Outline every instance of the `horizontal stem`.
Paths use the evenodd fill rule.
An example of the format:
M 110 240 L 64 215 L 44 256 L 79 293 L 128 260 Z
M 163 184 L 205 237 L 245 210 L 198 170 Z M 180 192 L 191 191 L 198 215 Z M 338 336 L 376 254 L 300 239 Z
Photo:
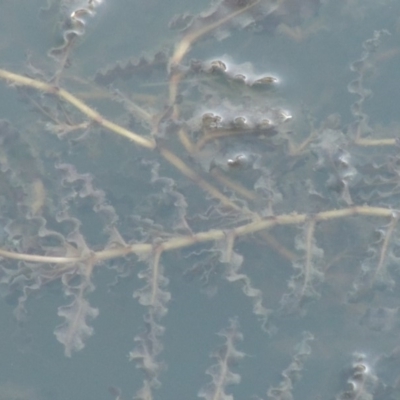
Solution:
M 308 220 L 319 222 L 348 217 L 353 216 L 370 216 L 392 218 L 399 211 L 380 207 L 357 206 L 342 209 L 325 211 L 311 215 L 307 214 L 285 214 L 255 221 L 229 230 L 217 229 L 186 236 L 177 236 L 168 240 L 153 245 L 152 243 L 139 243 L 113 249 L 107 249 L 92 253 L 90 258 L 94 263 L 106 260 L 125 256 L 129 254 L 141 255 L 152 252 L 156 248 L 163 252 L 188 247 L 198 243 L 222 240 L 228 233 L 234 237 L 243 236 L 262 231 L 276 226 L 291 225 L 298 225 L 304 223 Z M 30 262 L 59 264 L 72 263 L 86 260 L 88 257 L 58 257 L 16 253 L 11 251 L 0 249 L 0 256 L 6 258 Z

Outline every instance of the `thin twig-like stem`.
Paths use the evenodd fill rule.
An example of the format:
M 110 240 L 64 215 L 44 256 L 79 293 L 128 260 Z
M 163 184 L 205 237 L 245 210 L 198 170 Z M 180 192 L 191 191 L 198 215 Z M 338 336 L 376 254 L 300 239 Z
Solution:
M 85 103 L 64 89 L 53 86 L 45 82 L 30 78 L 1 69 L 0 70 L 0 78 L 12 83 L 13 85 L 31 87 L 45 93 L 50 93 L 66 101 L 83 113 L 96 123 L 102 126 L 110 131 L 126 138 L 132 141 L 136 144 L 147 149 L 154 150 L 157 146 L 156 142 L 152 139 L 143 137 L 105 118 L 99 113 L 90 107 Z M 223 205 L 234 210 L 240 210 L 242 209 L 225 196 L 217 189 L 203 179 L 194 171 L 189 167 L 177 156 L 168 150 L 160 148 L 160 154 L 170 163 L 179 170 L 184 175 L 192 180 L 213 197 L 221 201 Z
M 258 220 L 229 230 L 223 229 L 215 229 L 190 235 L 182 236 L 177 236 L 156 244 L 159 252 L 170 251 L 187 247 L 200 243 L 220 240 L 225 238 L 228 232 L 235 237 L 244 236 L 266 230 L 270 229 L 276 226 L 289 225 L 298 225 L 307 222 L 311 217 L 306 214 L 285 214 Z M 341 209 L 326 211 L 311 215 L 313 223 L 331 220 L 353 216 L 363 216 L 393 218 L 397 211 L 391 209 L 379 207 L 359 206 Z M 121 257 L 131 254 L 142 255 L 151 253 L 154 249 L 153 243 L 139 243 L 112 249 L 108 249 L 92 253 L 90 258 L 96 262 Z M 0 249 L 0 256 L 6 258 L 11 258 L 23 261 L 43 263 L 56 263 L 61 264 L 78 262 L 87 259 L 87 257 L 61 257 L 43 256 L 28 254 L 23 254 Z
M 230 14 L 223 18 L 201 28 L 195 31 L 191 31 L 184 36 L 177 45 L 170 61 L 170 68 L 172 68 L 172 72 L 170 80 L 169 91 L 169 101 L 171 106 L 175 105 L 176 98 L 178 93 L 178 87 L 183 75 L 180 71 L 176 69 L 186 55 L 190 50 L 194 43 L 198 41 L 202 37 L 247 11 L 261 1 L 259 0 L 255 0 L 250 4 Z
M 79 110 L 94 122 L 113 132 L 134 142 L 138 145 L 149 149 L 153 149 L 157 146 L 154 140 L 141 136 L 105 118 L 99 113 L 90 107 L 85 103 L 64 89 L 52 85 L 41 81 L 13 73 L 3 69 L 0 69 L 0 78 L 12 83 L 12 85 L 30 87 L 45 93 L 52 94 L 66 101 Z

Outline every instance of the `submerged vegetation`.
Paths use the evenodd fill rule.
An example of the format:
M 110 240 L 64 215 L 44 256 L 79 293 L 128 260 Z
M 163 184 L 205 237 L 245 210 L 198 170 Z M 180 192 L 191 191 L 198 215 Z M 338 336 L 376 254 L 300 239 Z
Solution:
M 56 298 L 61 323 L 54 329 L 56 339 L 63 345 L 66 357 L 73 357 L 92 340 L 94 319 L 103 311 L 92 304 L 93 292 L 133 293 L 134 301 L 144 307 L 142 313 L 132 312 L 134 344 L 128 358 L 140 371 L 125 365 L 134 377 L 134 399 L 187 398 L 183 383 L 167 376 L 194 370 L 210 360 L 191 359 L 190 365 L 176 366 L 185 356 L 169 351 L 168 330 L 182 343 L 193 311 L 187 298 L 188 310 L 173 300 L 180 297 L 174 286 L 202 292 L 212 319 L 199 323 L 204 329 L 191 339 L 193 348 L 198 348 L 212 320 L 216 299 L 221 297 L 230 320 L 220 321 L 219 334 L 221 347 L 214 351 L 202 385 L 196 388 L 199 397 L 216 400 L 259 396 L 272 399 L 394 399 L 399 397 L 400 362 L 397 341 L 399 318 L 399 173 L 398 128 L 374 129 L 365 110 L 371 96 L 367 85 L 377 62 L 398 56 L 398 49 L 380 53 L 381 44 L 392 31 L 375 30 L 354 50 L 350 83 L 340 82 L 352 96 L 349 124 L 333 110 L 320 122 L 311 104 L 292 112 L 281 92 L 281 76 L 261 71 L 258 63 L 236 63 L 233 55 L 192 56 L 197 46 L 206 54 L 208 45 L 233 35 L 257 35 L 272 41 L 283 35 L 299 44 L 325 29 L 319 13 L 330 3 L 317 0 L 220 0 L 198 14 L 183 13 L 171 19 L 170 28 L 177 31 L 174 43 L 156 51 L 98 66 L 94 75 L 85 75 L 85 57 L 76 53 L 105 2 L 98 0 L 49 2 L 40 12 L 42 20 L 56 20 L 61 42 L 48 51 L 48 61 L 36 60 L 33 52 L 24 67 L 0 69 L 2 102 L 9 93 L 17 94 L 21 117 L 0 120 L 0 293 L 14 308 L 14 314 L 23 330 L 29 330 L 28 306 L 32 298 L 49 296 L 50 288 L 63 293 L 66 300 Z M 105 383 L 114 399 L 131 398 L 115 375 Z M 246 337 L 253 330 L 257 330 L 256 355 L 246 354 Z M 357 2 L 348 2 L 342 11 L 357 15 Z M 245 370 L 239 371 L 247 358 L 257 360 Z M 253 319 L 241 315 L 249 304 Z M 175 307 L 183 313 L 169 320 Z M 112 275 L 108 286 L 103 279 Z

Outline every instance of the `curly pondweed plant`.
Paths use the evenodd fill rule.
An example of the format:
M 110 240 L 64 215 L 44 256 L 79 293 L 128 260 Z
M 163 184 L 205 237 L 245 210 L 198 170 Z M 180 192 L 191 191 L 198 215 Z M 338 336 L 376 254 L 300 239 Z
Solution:
M 346 124 L 334 113 L 317 125 L 313 112 L 291 112 L 281 91 L 281 78 L 276 74 L 262 71 L 260 64 L 235 62 L 235 54 L 218 56 L 206 46 L 229 37 L 262 37 L 270 42 L 284 40 L 301 46 L 335 26 L 317 15 L 328 15 L 330 2 L 282 0 L 221 0 L 198 14 L 183 13 L 172 18 L 169 26 L 179 30 L 173 43 L 145 55 L 116 61 L 86 76 L 81 48 L 90 37 L 91 25 L 109 4 L 91 0 L 50 2 L 40 11 L 43 19 L 56 20 L 61 42 L 49 50 L 50 67 L 30 57 L 26 68 L 0 68 L 0 77 L 8 91 L 17 94 L 23 116 L 17 124 L 2 118 L 0 125 L 1 294 L 15 305 L 14 314 L 21 324 L 28 314 L 30 300 L 56 286 L 68 300 L 57 299 L 60 322 L 54 332 L 68 358 L 84 348 L 93 334 L 93 321 L 102 310 L 91 302 L 96 292 L 102 291 L 104 277 L 114 274 L 107 292 L 118 293 L 128 290 L 145 311 L 132 316 L 134 343 L 127 358 L 141 371 L 141 375 L 128 363 L 122 368 L 133 376 L 134 398 L 142 399 L 187 397 L 187 386 L 200 397 L 213 400 L 262 396 L 274 399 L 303 398 L 394 398 L 398 395 L 398 348 L 392 337 L 398 330 L 399 190 L 398 129 L 373 129 L 366 110 L 371 92 L 366 88 L 378 63 L 396 58 L 396 50 L 380 50 L 390 32 L 378 29 L 362 45 L 362 55 L 351 64 L 352 79 L 347 88 L 354 101 L 349 106 L 352 121 Z M 219 322 L 220 345 L 211 355 L 213 362 L 196 354 L 187 367 L 184 363 L 210 332 L 206 328 L 215 317 Z M 115 399 L 129 398 L 125 384 L 108 372 L 106 387 Z M 181 289 L 200 285 L 199 292 L 206 292 L 200 307 L 188 299 L 178 302 Z M 189 370 L 196 370 L 198 363 L 209 376 L 193 390 Z M 188 339 L 192 318 L 204 329 Z M 253 352 L 247 350 L 246 337 L 254 334 Z M 357 20 L 357 3 L 350 14 L 348 7 L 340 10 Z M 228 314 L 228 320 L 220 322 L 218 316 Z

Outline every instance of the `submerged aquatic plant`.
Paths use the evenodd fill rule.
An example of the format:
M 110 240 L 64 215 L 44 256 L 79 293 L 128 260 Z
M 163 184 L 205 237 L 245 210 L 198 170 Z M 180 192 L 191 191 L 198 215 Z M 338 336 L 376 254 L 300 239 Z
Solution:
M 25 322 L 29 300 L 51 288 L 61 289 L 67 300 L 56 311 L 62 322 L 53 331 L 68 357 L 83 349 L 94 332 L 92 322 L 102 312 L 92 302 L 95 286 L 104 286 L 102 277 L 114 276 L 107 290 L 113 293 L 129 291 L 145 311 L 132 314 L 135 345 L 128 357 L 144 374 L 143 380 L 133 371 L 137 399 L 187 397 L 184 381 L 191 378 L 177 378 L 174 366 L 182 373 L 209 360 L 192 360 L 188 367 L 178 365 L 186 356 L 168 351 L 168 331 L 181 336 L 178 348 L 185 352 L 183 343 L 191 310 L 189 303 L 180 321 L 170 317 L 183 286 L 198 287 L 210 297 L 200 308 L 209 308 L 210 320 L 198 323 L 203 328 L 222 312 L 215 304 L 219 296 L 231 320 L 220 323 L 221 346 L 212 353 L 213 364 L 206 369 L 210 382 L 197 387 L 199 397 L 215 400 L 259 396 L 275 399 L 306 398 L 395 398 L 399 395 L 398 372 L 390 366 L 399 361 L 396 340 L 369 349 L 373 340 L 396 332 L 398 317 L 399 208 L 398 201 L 399 168 L 398 139 L 371 128 L 364 105 L 370 94 L 365 85 L 387 30 L 376 31 L 364 42 L 361 56 L 350 65 L 354 76 L 347 89 L 356 98 L 351 107 L 353 122 L 346 126 L 335 113 L 318 125 L 309 115 L 307 130 L 300 115 L 293 116 L 280 93 L 280 78 L 249 63 L 236 63 L 231 55 L 191 59 L 191 51 L 208 40 L 223 40 L 232 33 L 257 34 L 270 38 L 278 32 L 290 32 L 291 39 L 323 7 L 319 1 L 271 0 L 221 0 L 200 14 L 175 16 L 169 25 L 179 30 L 175 43 L 149 55 L 119 61 L 97 69 L 92 77 L 79 71 L 79 57 L 75 55 L 87 33 L 86 25 L 105 4 L 100 0 L 50 2 L 42 11 L 42 19 L 59 18 L 60 43 L 49 51 L 51 64 L 38 66 L 33 54 L 24 70 L 0 69 L 0 79 L 14 91 L 27 111 L 17 124 L 2 118 L 0 125 L 1 294 L 13 304 L 17 321 Z M 242 340 L 256 329 L 257 362 L 242 373 L 252 384 L 243 383 L 244 393 L 230 387 L 242 380 L 237 368 L 253 356 L 242 351 Z M 239 308 L 248 306 L 228 291 L 239 286 L 255 317 L 250 320 Z M 113 387 L 109 390 L 115 399 L 127 398 L 127 392 Z M 203 331 L 188 341 L 196 348 L 208 332 Z M 331 342 L 321 342 L 327 330 L 338 336 Z M 109 377 L 108 386 L 123 386 L 118 377 Z M 303 382 L 307 385 L 296 392 L 295 385 L 309 371 Z M 341 383 L 346 362 L 351 366 Z M 333 361 L 334 355 L 343 345 L 343 353 Z M 357 342 L 360 333 L 368 340 Z M 383 369 L 382 377 L 372 367 Z M 282 369 L 282 379 L 275 376 Z

